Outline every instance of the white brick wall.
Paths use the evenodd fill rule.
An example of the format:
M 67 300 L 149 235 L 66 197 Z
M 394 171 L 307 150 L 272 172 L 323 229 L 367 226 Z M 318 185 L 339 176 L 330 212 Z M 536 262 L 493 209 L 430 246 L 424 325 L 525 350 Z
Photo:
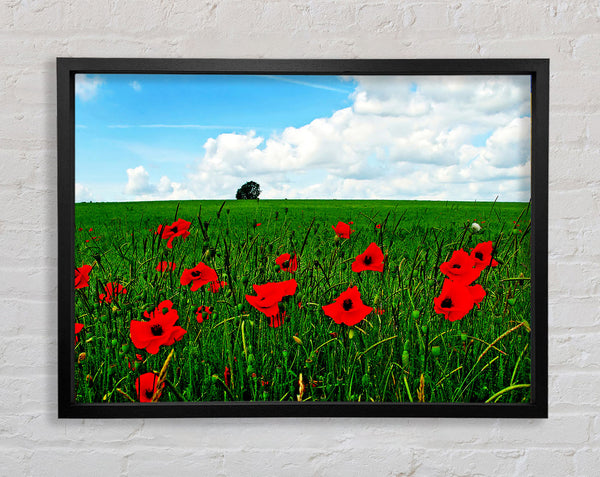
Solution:
M 600 311 L 600 159 L 600 3 L 590 0 L 512 0 L 416 1 L 366 0 L 212 0 L 148 1 L 4 0 L 0 5 L 0 161 L 0 296 L 3 306 L 0 347 L 0 476 L 14 476 L 199 475 L 411 475 L 415 476 L 516 475 L 600 475 Z M 55 59 L 59 56 L 350 58 L 547 57 L 551 59 L 549 320 L 550 418 L 544 421 L 509 420 L 353 419 L 58 421 L 56 417 L 56 182 Z

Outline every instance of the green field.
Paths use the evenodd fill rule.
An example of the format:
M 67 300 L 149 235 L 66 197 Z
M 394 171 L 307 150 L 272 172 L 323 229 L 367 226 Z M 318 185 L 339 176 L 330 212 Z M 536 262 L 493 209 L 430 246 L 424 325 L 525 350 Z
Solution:
M 75 402 L 127 402 L 140 400 L 135 383 L 140 374 L 163 371 L 161 401 L 263 401 L 446 402 L 530 402 L 530 249 L 529 242 L 530 214 L 528 204 L 405 201 L 315 200 L 247 200 L 76 204 L 75 266 L 92 265 L 88 285 L 75 290 L 75 322 L 84 325 L 75 343 Z M 475 282 L 484 288 L 486 297 L 460 320 L 450 322 L 434 310 L 434 298 L 440 295 L 445 276 L 439 269 L 459 248 L 469 253 L 478 243 L 492 241 L 498 266 L 485 268 Z M 171 345 L 162 345 L 156 355 L 135 347 L 130 335 L 130 321 L 142 321 L 165 300 L 170 300 L 185 334 Z M 286 318 L 280 327 L 269 327 L 269 319 L 244 297 L 256 294 L 252 286 L 292 279 L 298 283 L 295 293 L 282 299 L 279 308 Z M 337 324 L 322 310 L 350 286 L 357 286 L 363 302 L 374 310 L 356 325 Z M 184 269 L 194 268 L 200 261 L 211 267 L 226 284 L 214 294 L 206 284 L 194 291 L 179 282 Z M 352 262 L 373 242 L 385 253 L 384 271 L 352 272 Z M 191 222 L 188 238 L 175 237 L 172 250 L 155 230 L 180 218 Z M 296 254 L 298 265 L 296 272 L 281 271 L 274 260 L 283 253 Z M 127 291 L 109 303 L 98 300 L 108 282 L 120 284 Z M 332 227 L 340 221 L 350 223 L 355 232 L 348 238 L 338 238 Z M 158 272 L 155 267 L 163 260 L 177 264 L 174 271 Z M 199 306 L 212 307 L 212 313 L 198 323 L 196 312 Z M 478 233 L 470 228 L 474 221 L 482 227 Z

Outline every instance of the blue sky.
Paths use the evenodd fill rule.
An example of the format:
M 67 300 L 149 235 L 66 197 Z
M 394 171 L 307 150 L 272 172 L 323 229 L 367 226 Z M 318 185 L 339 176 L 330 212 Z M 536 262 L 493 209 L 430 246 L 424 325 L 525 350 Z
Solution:
M 527 77 L 374 77 L 206 75 L 76 75 L 76 200 L 102 201 L 233 198 L 238 187 L 248 179 L 260 182 L 264 198 L 353 198 L 495 200 L 529 200 L 529 82 Z

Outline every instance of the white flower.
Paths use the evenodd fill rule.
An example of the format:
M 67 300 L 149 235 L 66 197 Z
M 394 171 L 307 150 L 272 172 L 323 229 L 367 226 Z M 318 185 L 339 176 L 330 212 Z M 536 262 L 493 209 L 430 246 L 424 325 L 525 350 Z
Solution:
M 481 227 L 478 223 L 474 222 L 473 222 L 470 227 L 471 231 L 476 233 L 480 231 L 481 231 Z

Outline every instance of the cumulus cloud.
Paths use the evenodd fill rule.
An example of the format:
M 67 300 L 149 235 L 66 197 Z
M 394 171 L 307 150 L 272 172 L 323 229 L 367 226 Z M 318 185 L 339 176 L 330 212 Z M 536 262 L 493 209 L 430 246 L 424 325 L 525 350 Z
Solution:
M 162 176 L 157 184 L 150 182 L 150 175 L 142 165 L 126 170 L 128 181 L 125 187 L 125 194 L 132 196 L 136 200 L 184 200 L 197 198 L 195 194 L 190 191 L 181 183 L 171 181 L 167 176 Z
M 346 198 L 488 200 L 529 200 L 530 126 L 530 93 L 528 77 L 473 77 L 358 77 L 358 87 L 351 96 L 352 105 L 300 127 L 288 127 L 278 134 L 263 138 L 254 132 L 221 134 L 205 142 L 204 152 L 189 177 L 190 190 L 201 198 L 228 198 L 247 179 L 261 183 L 264 198 Z
M 75 93 L 78 98 L 83 101 L 88 101 L 92 99 L 97 95 L 99 88 L 105 81 L 99 76 L 89 76 L 85 74 L 76 74 L 75 79 Z
M 75 202 L 83 202 L 95 200 L 93 194 L 88 187 L 80 183 L 75 183 Z

